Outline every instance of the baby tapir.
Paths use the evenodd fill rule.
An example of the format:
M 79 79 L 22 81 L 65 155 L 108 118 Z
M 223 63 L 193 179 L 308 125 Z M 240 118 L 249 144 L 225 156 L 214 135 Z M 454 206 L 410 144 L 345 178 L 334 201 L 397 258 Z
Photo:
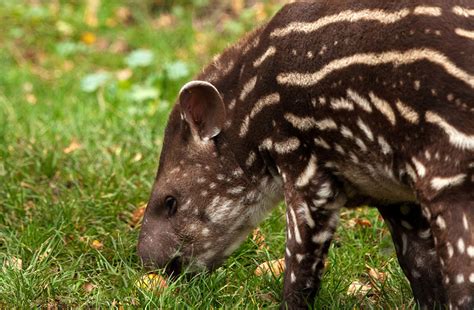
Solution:
M 281 199 L 285 199 L 287 230 L 283 307 L 304 308 L 313 301 L 320 284 L 325 258 L 343 206 L 354 206 L 366 203 L 378 208 L 391 232 L 400 264 L 411 284 L 416 301 L 426 309 L 440 304 L 460 309 L 474 309 L 474 1 L 445 1 L 368 1 L 321 1 L 287 4 L 273 19 L 221 54 L 194 80 L 183 86 L 167 125 L 158 171 L 144 219 L 138 246 L 139 254 L 145 264 L 167 268 L 168 272 L 178 272 L 184 266 L 192 270 L 213 269 L 234 251 L 250 232 Z

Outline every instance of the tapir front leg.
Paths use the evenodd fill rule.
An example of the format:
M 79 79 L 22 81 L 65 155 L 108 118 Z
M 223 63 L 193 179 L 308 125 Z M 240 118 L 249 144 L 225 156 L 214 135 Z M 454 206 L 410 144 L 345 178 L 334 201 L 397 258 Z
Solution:
M 339 217 L 339 210 L 345 202 L 344 196 L 337 196 L 337 188 L 331 177 L 315 171 L 309 179 L 310 174 L 302 174 L 303 178 L 294 179 L 289 176 L 285 177 L 285 197 L 287 208 L 287 238 L 285 259 L 286 269 L 284 283 L 284 295 L 283 308 L 292 309 L 304 309 L 311 305 L 320 286 L 321 277 L 324 269 L 324 263 Z

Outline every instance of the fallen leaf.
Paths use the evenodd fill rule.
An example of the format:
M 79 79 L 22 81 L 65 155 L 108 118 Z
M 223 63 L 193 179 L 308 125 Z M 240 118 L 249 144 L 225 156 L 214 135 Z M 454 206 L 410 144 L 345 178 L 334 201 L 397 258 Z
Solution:
M 265 274 L 270 274 L 270 273 L 276 276 L 280 275 L 285 269 L 285 265 L 284 258 L 281 258 L 281 259 L 269 261 L 263 263 L 258 266 L 255 271 L 255 275 L 257 276 L 261 276 Z
M 357 226 L 366 227 L 372 227 L 372 223 L 367 219 L 363 219 L 357 218 L 356 217 L 355 222 Z
M 22 270 L 22 259 L 15 257 L 10 257 L 12 258 L 7 258 L 4 262 L 3 267 L 9 269 L 20 271 Z
M 142 290 L 151 291 L 155 293 L 160 294 L 163 290 L 164 289 L 168 287 L 168 285 L 165 279 L 160 275 L 154 273 L 150 273 L 150 274 L 145 275 L 135 282 L 135 286 Z
M 137 209 L 136 208 L 132 214 L 132 217 L 129 222 L 129 226 L 133 227 L 132 228 L 136 226 L 140 223 L 144 215 L 146 207 L 146 203 L 142 203 Z
M 64 148 L 63 151 L 65 154 L 69 154 L 81 148 L 81 145 L 77 140 L 73 139 L 68 147 Z
M 91 247 L 97 250 L 101 250 L 104 246 L 102 242 L 98 240 L 97 241 L 96 239 L 91 242 Z
M 34 189 L 34 186 L 31 185 L 23 181 L 21 183 L 20 181 L 20 186 L 24 188 L 33 189 Z
M 373 284 L 382 284 L 386 281 L 387 277 L 387 274 L 383 272 L 378 271 L 378 270 L 367 265 L 366 264 L 367 271 L 368 269 L 368 274 L 370 278 L 371 282 L 373 282 Z
M 370 285 L 364 284 L 358 281 L 353 281 L 349 286 L 347 291 L 347 295 L 350 295 L 359 297 L 363 297 L 367 295 L 371 290 L 372 288 Z
M 257 245 L 259 250 L 265 249 L 269 249 L 268 245 L 266 244 L 264 235 L 261 232 L 259 228 L 255 228 L 252 234 L 252 239 L 256 244 Z
M 84 32 L 81 36 L 81 41 L 87 45 L 91 45 L 95 43 L 97 40 L 97 38 L 95 34 L 91 32 Z
M 97 286 L 94 284 L 90 282 L 86 282 L 82 287 L 84 290 L 85 291 L 88 293 L 92 292 Z
M 144 156 L 140 153 L 138 153 L 134 156 L 133 161 L 136 162 L 140 161 L 143 157 Z

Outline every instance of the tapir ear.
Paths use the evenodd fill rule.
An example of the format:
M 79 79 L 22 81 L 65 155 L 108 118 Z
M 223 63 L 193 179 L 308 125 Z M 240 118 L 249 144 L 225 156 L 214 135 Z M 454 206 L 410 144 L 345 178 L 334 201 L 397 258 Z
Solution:
M 191 127 L 193 132 L 197 133 L 202 140 L 208 140 L 219 134 L 224 126 L 226 115 L 224 103 L 218 91 L 211 83 L 204 81 L 191 81 L 184 85 L 181 90 L 179 96 L 179 103 L 181 107 L 182 114 Z

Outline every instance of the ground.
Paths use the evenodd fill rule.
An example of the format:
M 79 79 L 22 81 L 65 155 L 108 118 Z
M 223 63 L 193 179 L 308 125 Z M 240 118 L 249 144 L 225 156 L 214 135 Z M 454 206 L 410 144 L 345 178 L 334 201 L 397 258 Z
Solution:
M 260 263 L 282 257 L 284 250 L 284 205 L 277 208 L 261 226 L 257 238 L 250 237 L 222 268 L 211 274 L 203 274 L 169 283 L 168 288 L 152 292 L 135 284 L 145 274 L 135 253 L 141 215 L 149 194 L 156 170 L 167 115 L 180 87 L 217 53 L 250 29 L 263 22 L 280 6 L 282 1 L 246 2 L 186 1 L 81 1 L 0 1 L 0 156 L 0 308 L 117 307 L 181 308 L 185 306 L 200 308 L 277 308 L 281 300 L 282 276 L 255 276 L 254 271 Z M 407 281 L 399 268 L 388 231 L 375 209 L 361 208 L 356 210 L 343 210 L 341 224 L 332 245 L 322 288 L 314 307 L 336 309 L 413 307 L 413 300 Z M 350 293 L 349 288 L 359 283 L 371 291 Z

